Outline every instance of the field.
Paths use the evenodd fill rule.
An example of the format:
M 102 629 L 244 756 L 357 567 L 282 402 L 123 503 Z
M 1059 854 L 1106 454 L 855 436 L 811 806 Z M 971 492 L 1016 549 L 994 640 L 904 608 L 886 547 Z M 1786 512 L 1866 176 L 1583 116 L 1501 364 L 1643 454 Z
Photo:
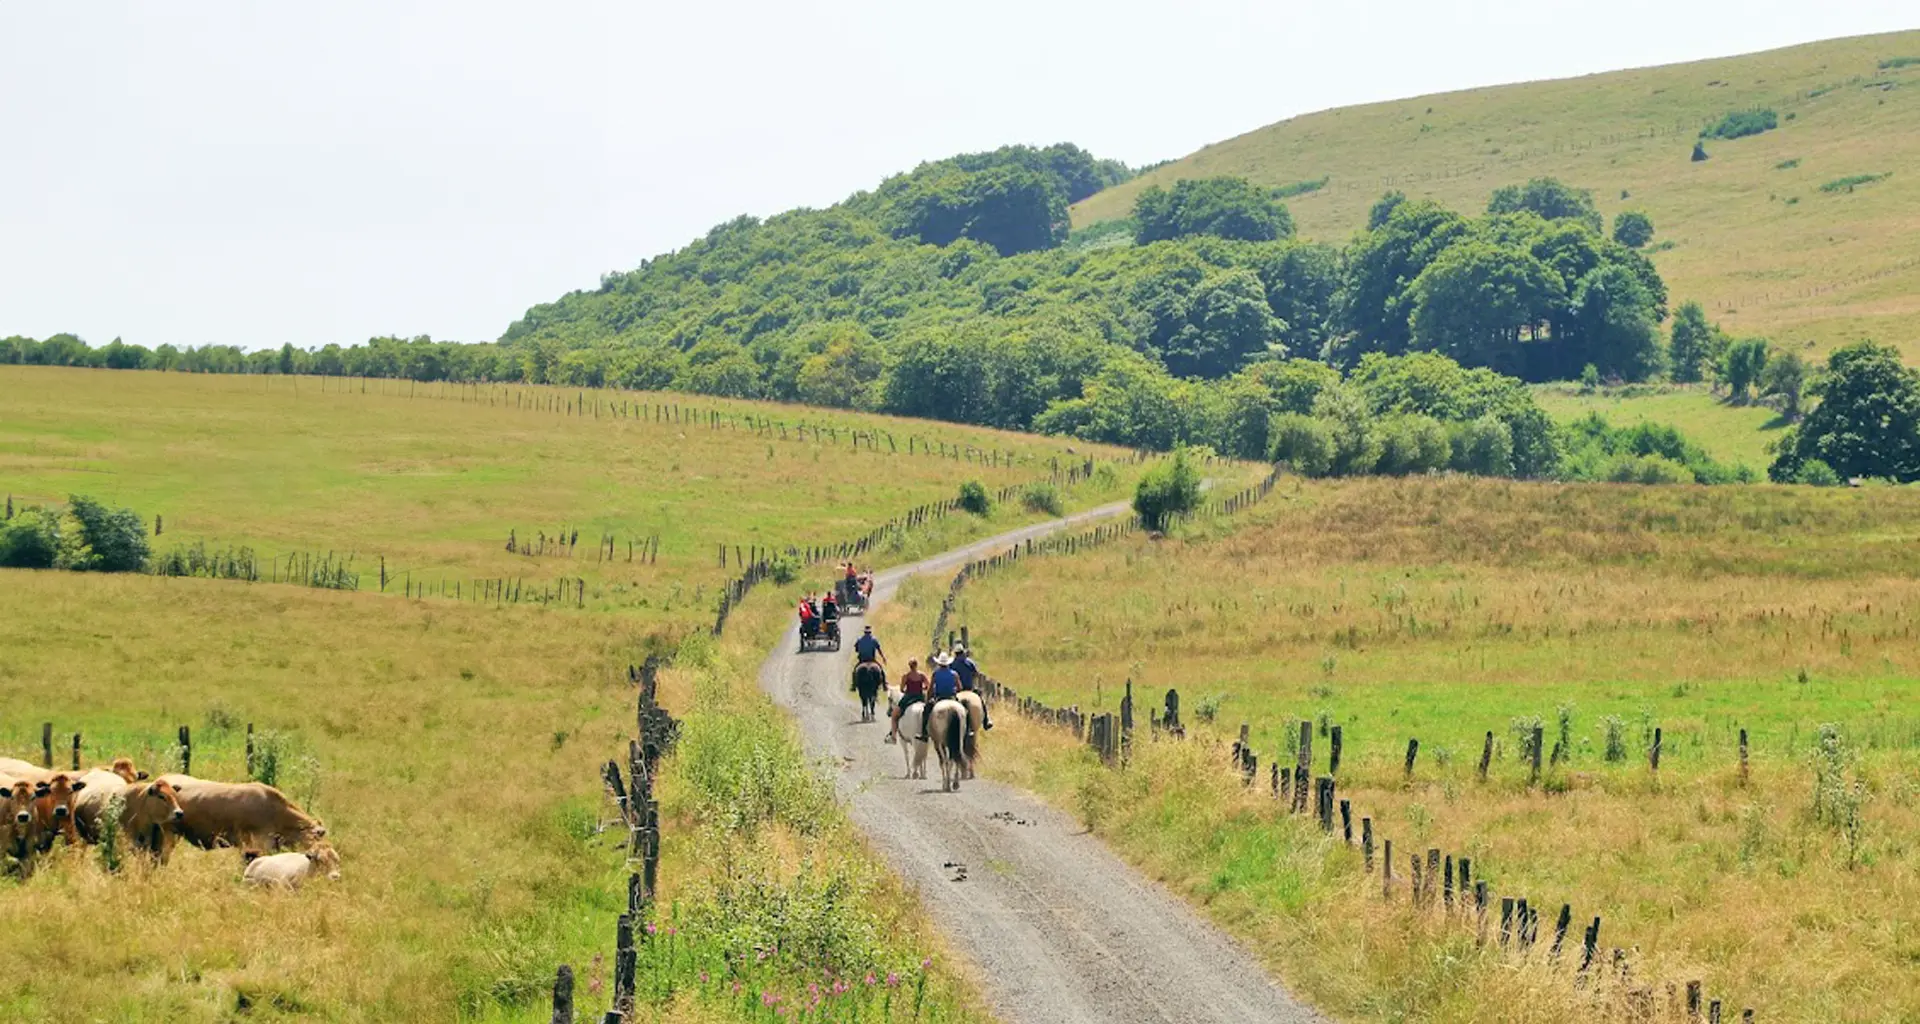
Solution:
M 1474 948 L 1470 929 L 1384 902 L 1356 853 L 1278 812 L 1266 789 L 1268 761 L 1291 765 L 1300 720 L 1316 722 L 1315 772 L 1325 771 L 1328 725 L 1345 733 L 1338 788 L 1396 846 L 1402 880 L 1408 849 L 1470 856 L 1497 896 L 1531 897 L 1549 919 L 1561 901 L 1604 920 L 1603 946 L 1629 948 L 1634 975 L 1666 1005 L 1664 983 L 1703 979 L 1708 992 L 1774 1020 L 1908 1021 L 1920 1016 L 1920 931 L 1920 702 L 1920 492 L 1552 486 L 1449 479 L 1286 485 L 1242 520 L 1201 525 L 1189 538 L 1132 540 L 1077 557 L 1036 559 L 967 586 L 952 622 L 969 624 L 986 672 L 1051 705 L 1112 712 L 1132 679 L 1142 734 L 1131 769 L 1101 771 L 1057 730 L 1015 719 L 996 739 L 990 770 L 1070 805 L 1120 849 L 1254 943 L 1284 979 L 1336 1015 L 1357 1020 L 1561 1020 L 1592 1015 L 1629 985 L 1577 988 L 1538 955 L 1525 964 Z M 1195 735 L 1185 743 L 1145 742 L 1146 718 L 1173 687 Z M 1248 722 L 1262 784 L 1244 790 L 1227 765 L 1226 739 Z M 1533 786 L 1522 747 L 1535 720 L 1562 755 Z M 903 618 L 928 621 L 944 588 L 929 580 Z M 1815 786 L 1822 727 L 1837 737 L 1826 788 Z M 1751 736 L 1751 778 L 1740 780 L 1739 730 Z M 1488 779 L 1476 776 L 1484 736 L 1496 738 Z M 1412 779 L 1402 769 L 1409 739 L 1421 742 Z M 1663 751 L 1657 776 L 1648 767 L 1656 727 Z
M 0 872 L 0 901 L 11 913 L 0 947 L 0 1017 L 10 1021 L 263 1019 L 541 1021 L 556 964 L 576 966 L 583 1014 L 606 1009 L 615 916 L 625 904 L 627 870 L 598 771 L 634 731 L 629 665 L 677 644 L 682 666 L 665 674 L 662 704 L 685 719 L 684 743 L 659 780 L 665 835 L 659 942 L 646 945 L 641 1006 L 647 1019 L 738 1020 L 772 1016 L 761 996 L 803 1001 L 823 969 L 877 972 L 875 982 L 841 998 L 871 1019 L 980 1020 L 976 1002 L 913 907 L 878 874 L 750 674 L 786 618 L 791 589 L 764 586 L 734 612 L 723 639 L 707 638 L 724 570 L 712 548 L 723 539 L 771 547 L 843 540 L 977 476 L 991 487 L 1046 476 L 1058 449 L 1039 439 L 800 409 L 703 402 L 700 407 L 839 428 L 840 444 L 610 416 L 601 394 L 601 418 L 473 400 L 348 389 L 285 380 L 5 368 L 0 381 L 0 490 L 35 502 L 77 491 L 165 516 L 167 542 L 358 553 L 357 568 L 384 553 L 394 576 L 587 578 L 586 606 L 409 597 L 398 584 L 337 590 L 216 579 L 0 570 L 0 753 L 39 760 L 39 722 L 82 736 L 88 764 L 123 754 L 163 771 L 176 763 L 176 727 L 191 727 L 196 776 L 244 779 L 247 725 L 286 793 L 324 819 L 344 861 L 342 881 L 278 895 L 242 889 L 238 852 L 181 850 L 167 868 L 107 874 L 92 851 L 57 848 L 28 879 Z M 959 513 L 890 536 L 872 557 L 883 564 L 1041 517 L 1010 503 L 984 518 Z M 504 538 L 577 523 L 584 541 L 570 557 L 507 555 Z M 658 563 L 594 562 L 588 534 L 660 536 Z M 1124 466 L 1061 493 L 1070 508 L 1123 495 L 1133 470 Z M 849 428 L 916 435 L 914 455 L 852 450 Z M 927 440 L 1018 455 L 1013 468 L 916 452 Z M 742 964 L 738 953 L 764 935 L 785 953 Z
M 1581 394 L 1575 385 L 1547 385 L 1534 388 L 1534 396 L 1544 410 L 1558 422 L 1569 422 L 1597 412 L 1615 426 L 1632 426 L 1645 422 L 1673 426 L 1718 461 L 1745 465 L 1763 474 L 1774 457 L 1768 446 L 1778 441 L 1789 425 L 1775 409 L 1761 404 L 1739 406 L 1726 403 L 1700 385 L 1670 385 L 1653 388 L 1601 389 L 1591 394 Z
M 1477 213 L 1495 188 L 1549 175 L 1592 191 L 1606 217 L 1633 208 L 1650 214 L 1657 229 L 1654 258 L 1676 302 L 1696 299 L 1731 332 L 1826 349 L 1864 337 L 1904 346 L 1908 362 L 1920 362 L 1920 273 L 1920 178 L 1904 170 L 1920 164 L 1920 63 L 1882 68 L 1880 63 L 1920 54 L 1920 31 L 1830 41 L 1739 57 L 1407 99 L 1303 115 L 1215 144 L 1127 184 L 1098 193 L 1073 208 L 1075 227 L 1128 215 L 1139 188 L 1183 179 L 1232 174 L 1274 187 L 1326 178 L 1324 187 L 1286 200 L 1303 237 L 1341 242 L 1364 226 L 1369 206 L 1389 188 Z M 1689 160 L 1695 137 L 1725 114 L 1757 107 L 1773 108 L 1780 116 L 1777 129 L 1733 141 L 1706 140 L 1709 161 Z M 1822 190 L 1829 182 L 1894 172 L 1872 183 Z
M 363 589 L 378 589 L 383 558 L 390 592 L 423 586 L 471 597 L 478 580 L 522 581 L 524 595 L 573 579 L 585 580 L 585 603 L 679 625 L 710 620 L 717 585 L 740 572 L 735 549 L 839 544 L 922 503 L 951 499 L 964 479 L 979 479 L 989 490 L 1046 476 L 1065 446 L 1027 435 L 771 405 L 622 392 L 503 386 L 479 389 L 403 382 L 137 373 L 0 366 L 0 487 L 18 502 L 60 502 L 77 491 L 164 521 L 156 551 L 202 543 L 215 550 L 252 546 L 267 563 L 294 553 L 352 559 Z M 693 422 L 633 417 L 639 406 L 684 408 Z M 758 435 L 737 419 L 749 415 L 780 423 Z M 602 536 L 612 536 L 614 557 L 602 562 L 594 548 Z M 709 409 L 730 418 L 717 430 L 703 420 Z M 963 457 L 924 455 L 927 442 Z M 652 539 L 656 556 L 629 553 Z M 864 436 L 882 431 L 876 450 Z

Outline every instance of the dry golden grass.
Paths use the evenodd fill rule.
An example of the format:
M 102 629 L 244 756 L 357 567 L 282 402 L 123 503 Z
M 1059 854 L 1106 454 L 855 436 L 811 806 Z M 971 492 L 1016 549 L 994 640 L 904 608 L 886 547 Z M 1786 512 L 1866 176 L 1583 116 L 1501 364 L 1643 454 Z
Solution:
M 83 733 L 90 762 L 125 754 L 164 768 L 180 723 L 194 728 L 194 773 L 209 778 L 244 779 L 244 723 L 287 738 L 281 785 L 326 821 L 344 861 L 342 881 L 281 895 L 243 889 L 239 852 L 181 849 L 167 869 L 106 876 L 89 850 L 58 855 L 27 882 L 0 880 L 9 923 L 0 937 L 0 1017 L 9 1020 L 228 1020 L 245 1000 L 258 1016 L 368 1020 L 481 1018 L 545 985 L 554 962 L 605 947 L 618 902 L 617 856 L 592 834 L 602 802 L 595 767 L 629 730 L 624 663 L 642 640 L 637 622 L 529 608 L 492 609 L 228 582 L 9 571 L 0 590 L 0 676 L 10 712 L 0 736 L 5 753 L 38 760 L 38 722 Z
M 1920 846 L 1919 585 L 1915 578 L 1920 492 L 1576 487 L 1453 480 L 1352 481 L 1283 489 L 1229 533 L 1123 544 L 1082 557 L 1038 560 L 966 588 L 955 621 L 970 624 L 986 671 L 1051 704 L 1114 710 L 1125 679 L 1136 679 L 1140 719 L 1174 686 L 1196 735 L 1185 744 L 1143 744 L 1129 772 L 1104 773 L 1055 731 L 1013 720 L 989 769 L 1076 808 L 1121 850 L 1249 939 L 1286 979 L 1331 1011 L 1351 1019 L 1556 1020 L 1598 1014 L 1562 976 L 1537 966 L 1521 971 L 1383 905 L 1352 854 L 1278 814 L 1264 784 L 1247 792 L 1226 768 L 1228 732 L 1248 721 L 1261 761 L 1292 763 L 1288 738 L 1303 718 L 1343 726 L 1340 790 L 1395 846 L 1403 879 L 1408 852 L 1435 847 L 1472 858 L 1497 895 L 1532 898 L 1550 920 L 1562 902 L 1604 919 L 1603 946 L 1636 946 L 1634 976 L 1661 984 L 1700 978 L 1713 993 L 1779 1020 L 1905 1021 L 1920 1016 Z M 1840 830 L 1812 820 L 1809 752 L 1817 726 L 1836 722 L 1861 757 L 1856 774 L 1870 792 L 1856 857 Z M 1568 705 L 1570 759 L 1531 789 L 1510 722 L 1538 715 L 1553 746 L 1560 706 Z M 943 589 L 921 585 L 900 628 L 923 629 Z M 1620 716 L 1626 759 L 1609 763 L 1603 718 Z M 1499 742 L 1489 781 L 1479 782 L 1474 768 L 1487 730 Z M 1651 779 L 1643 730 L 1663 728 L 1662 771 Z M 1738 729 L 1753 736 L 1752 780 L 1738 784 Z M 1420 764 L 1410 785 L 1400 768 L 1409 737 L 1421 739 Z M 1324 771 L 1327 739 L 1316 737 L 1316 771 Z M 1206 706 L 1218 707 L 1216 726 L 1198 722 Z
M 1864 336 L 1904 346 L 1909 361 L 1920 359 L 1919 242 L 1920 178 L 1905 170 L 1920 163 L 1920 66 L 1881 70 L 1879 61 L 1920 54 L 1920 31 L 1827 41 L 1745 56 L 1428 96 L 1308 114 L 1217 143 L 1136 180 L 1090 197 L 1072 210 L 1076 226 L 1128 215 L 1140 187 L 1183 179 L 1234 174 L 1272 187 L 1327 177 L 1325 188 L 1287 200 L 1303 237 L 1341 242 L 1365 225 L 1368 207 L 1389 188 L 1477 213 L 1495 188 L 1545 175 L 1592 191 L 1608 219 L 1626 208 L 1648 212 L 1659 231 L 1655 242 L 1675 244 L 1654 257 L 1676 300 L 1699 299 L 1729 330 L 1826 348 Z M 1736 141 L 1707 141 L 1710 161 L 1690 162 L 1692 140 L 1723 113 L 1768 106 L 1782 118 L 1779 129 Z M 1892 173 L 1891 178 L 1850 191 L 1823 193 L 1819 186 L 1850 175 Z
M 0 490 L 21 501 L 58 503 L 77 491 L 166 520 L 156 549 L 204 541 L 208 546 L 251 545 L 265 558 L 296 552 L 353 554 L 365 588 L 373 589 L 383 555 L 396 590 L 420 582 L 461 583 L 469 596 L 475 579 L 526 578 L 528 593 L 561 577 L 588 580 L 588 604 L 684 626 L 709 619 L 717 586 L 740 570 L 719 564 L 717 546 L 827 545 L 850 539 L 922 503 L 951 499 L 963 480 L 978 479 L 991 490 L 1045 476 L 1054 457 L 1070 462 L 1064 441 L 947 424 L 675 395 L 508 386 L 473 389 L 448 385 L 0 366 Z M 788 438 L 611 415 L 611 403 L 657 403 L 774 418 L 789 425 Z M 923 442 L 1013 452 L 1015 466 L 905 453 L 910 433 Z M 524 545 L 565 531 L 580 533 L 572 556 L 529 557 L 504 550 L 511 530 Z M 892 431 L 901 453 L 851 446 L 851 429 Z M 627 562 L 626 541 L 660 537 L 658 563 Z M 794 423 L 837 427 L 839 444 L 797 440 Z M 601 564 L 593 549 L 603 532 L 616 536 L 616 560 Z M 582 395 L 601 415 L 564 413 Z M 1081 455 L 1118 456 L 1116 449 L 1077 445 Z M 557 400 L 562 412 L 531 407 Z

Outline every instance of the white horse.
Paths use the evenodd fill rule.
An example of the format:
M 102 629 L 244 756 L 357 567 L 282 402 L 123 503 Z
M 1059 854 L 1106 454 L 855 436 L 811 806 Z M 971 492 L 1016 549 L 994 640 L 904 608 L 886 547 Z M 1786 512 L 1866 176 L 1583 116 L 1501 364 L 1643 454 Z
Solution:
M 974 765 L 980 758 L 979 740 L 983 733 L 985 714 L 984 700 L 980 694 L 974 691 L 960 691 L 955 698 L 967 709 L 967 716 L 964 743 L 966 759 L 965 770 L 965 778 L 970 779 L 974 778 Z
M 942 769 L 943 791 L 957 792 L 963 779 L 970 772 L 965 746 L 967 710 L 959 701 L 950 698 L 937 701 L 930 712 L 929 733 Z
M 927 703 L 922 699 L 900 713 L 898 723 L 901 749 L 905 758 L 908 779 L 923 779 L 927 777 L 926 766 L 929 744 L 924 740 L 920 739 L 924 717 L 928 709 Z M 903 695 L 898 688 L 889 686 L 889 708 L 897 708 Z

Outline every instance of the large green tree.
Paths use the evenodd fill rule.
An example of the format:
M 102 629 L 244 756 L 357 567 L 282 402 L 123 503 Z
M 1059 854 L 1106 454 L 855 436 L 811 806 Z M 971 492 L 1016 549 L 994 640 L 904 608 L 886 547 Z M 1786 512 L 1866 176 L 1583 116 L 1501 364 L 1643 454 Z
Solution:
M 1688 301 L 1679 307 L 1674 317 L 1669 348 L 1671 377 L 1675 382 L 1690 383 L 1701 381 L 1717 364 L 1725 342 L 1719 331 L 1707 321 L 1703 308 L 1698 302 Z
M 1569 219 L 1581 223 L 1597 234 L 1603 230 L 1603 220 L 1596 209 L 1591 191 L 1570 187 L 1553 178 L 1537 177 L 1523 184 L 1502 187 L 1492 194 L 1487 209 L 1489 214 L 1499 214 L 1529 211 L 1547 220 Z
M 1820 401 L 1784 441 L 1768 475 L 1779 481 L 1799 480 L 1803 468 L 1818 459 L 1843 477 L 1886 478 L 1905 483 L 1920 481 L 1920 373 L 1902 363 L 1897 349 L 1871 342 L 1861 342 L 1838 349 L 1829 356 L 1827 366 L 1812 389 Z
M 1151 185 L 1139 192 L 1133 212 L 1137 242 L 1142 244 L 1197 235 L 1208 235 L 1244 241 L 1273 241 L 1293 234 L 1293 223 L 1285 205 L 1264 190 L 1241 178 L 1220 177 L 1205 179 L 1182 179 L 1170 190 Z
M 1522 340 L 1538 334 L 1567 293 L 1562 277 L 1527 251 L 1477 240 L 1453 245 L 1421 273 L 1412 286 L 1411 347 L 1441 352 L 1468 366 L 1489 366 L 1509 373 L 1520 365 Z

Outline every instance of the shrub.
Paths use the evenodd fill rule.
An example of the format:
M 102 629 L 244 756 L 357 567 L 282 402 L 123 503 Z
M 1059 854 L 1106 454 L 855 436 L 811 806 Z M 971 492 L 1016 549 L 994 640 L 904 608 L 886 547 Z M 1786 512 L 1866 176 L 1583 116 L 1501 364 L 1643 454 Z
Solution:
M 991 499 L 982 484 L 974 479 L 961 484 L 959 491 L 959 507 L 972 514 L 984 517 L 991 513 Z
M 1613 763 L 1624 762 L 1627 757 L 1626 740 L 1626 723 L 1619 715 L 1607 715 L 1600 720 L 1605 743 L 1605 760 Z
M 1810 459 L 1803 463 L 1796 474 L 1793 482 L 1805 485 L 1823 487 L 1839 486 L 1843 481 L 1837 472 L 1827 462 L 1817 459 Z
M 1022 506 L 1029 512 L 1046 514 L 1057 517 L 1063 514 L 1063 505 L 1058 489 L 1050 482 L 1038 481 L 1026 486 L 1020 494 Z
M 1857 187 L 1875 183 L 1885 179 L 1891 176 L 1890 173 L 1852 175 L 1830 181 L 1820 186 L 1820 191 L 1827 194 L 1850 193 Z
M 1744 404 L 1750 399 L 1753 386 L 1759 382 L 1764 371 L 1770 354 L 1769 346 L 1763 339 L 1747 339 L 1731 344 L 1723 354 L 1719 368 L 1720 381 L 1728 387 L 1729 399 L 1738 404 Z
M 1774 166 L 1774 170 L 1790 170 L 1798 167 L 1801 162 L 1800 158 L 1792 158 L 1778 163 Z
M 1643 484 L 1648 485 L 1690 483 L 1695 482 L 1695 475 L 1686 465 L 1658 455 L 1626 455 L 1617 456 L 1609 462 L 1603 472 L 1603 478 L 1609 482 Z
M 1198 505 L 1200 493 L 1200 477 L 1183 447 L 1175 451 L 1171 458 L 1153 467 L 1142 476 L 1137 487 L 1133 507 L 1148 529 L 1162 530 L 1173 516 L 1191 511 Z
M 1909 66 L 1920 65 L 1920 56 L 1900 56 L 1878 61 L 1878 70 L 1895 70 L 1904 68 Z
M 1324 176 L 1318 179 L 1300 181 L 1276 187 L 1272 189 L 1270 194 L 1276 199 L 1284 199 L 1315 192 L 1325 187 L 1329 181 L 1328 177 Z
M 1597 368 L 1593 363 L 1589 363 L 1584 366 L 1580 376 L 1580 386 L 1582 394 L 1591 394 L 1596 390 L 1600 382 L 1600 376 Z
M 1652 239 L 1655 232 L 1652 221 L 1645 213 L 1638 211 L 1624 211 L 1616 216 L 1613 225 L 1613 237 L 1616 242 L 1636 249 L 1646 246 Z
M 1696 141 L 1693 147 L 1691 158 L 1691 162 L 1702 162 L 1709 159 L 1709 155 L 1702 142 Z
M 59 549 L 59 517 L 48 510 L 30 506 L 22 510 L 11 520 L 0 524 L 0 568 L 53 568 Z
M 143 567 L 149 552 L 142 519 L 130 509 L 110 510 L 96 500 L 80 495 L 70 495 L 67 514 L 62 521 L 59 535 L 60 549 L 55 563 L 58 567 L 82 571 L 120 572 L 137 571 Z
M 1721 119 L 1702 131 L 1700 138 L 1735 139 L 1760 134 L 1778 127 L 1779 120 L 1775 110 L 1764 108 L 1726 113 Z
M 1283 414 L 1275 419 L 1272 428 L 1274 439 L 1273 461 L 1287 464 L 1293 471 L 1309 477 L 1324 477 L 1331 471 L 1334 458 L 1334 445 L 1332 435 L 1326 424 L 1310 416 L 1298 414 Z
M 1487 476 L 1511 476 L 1514 472 L 1512 431 L 1504 421 L 1490 415 L 1472 421 L 1454 424 L 1449 433 L 1452 469 Z
M 1378 464 L 1379 472 L 1392 475 L 1413 475 L 1445 470 L 1451 458 L 1451 447 L 1445 426 L 1431 416 L 1409 415 L 1389 419 L 1381 428 L 1382 452 Z
M 769 573 L 774 582 L 781 585 L 791 584 L 800 577 L 803 567 L 798 555 L 789 553 L 776 556 L 769 564 Z

